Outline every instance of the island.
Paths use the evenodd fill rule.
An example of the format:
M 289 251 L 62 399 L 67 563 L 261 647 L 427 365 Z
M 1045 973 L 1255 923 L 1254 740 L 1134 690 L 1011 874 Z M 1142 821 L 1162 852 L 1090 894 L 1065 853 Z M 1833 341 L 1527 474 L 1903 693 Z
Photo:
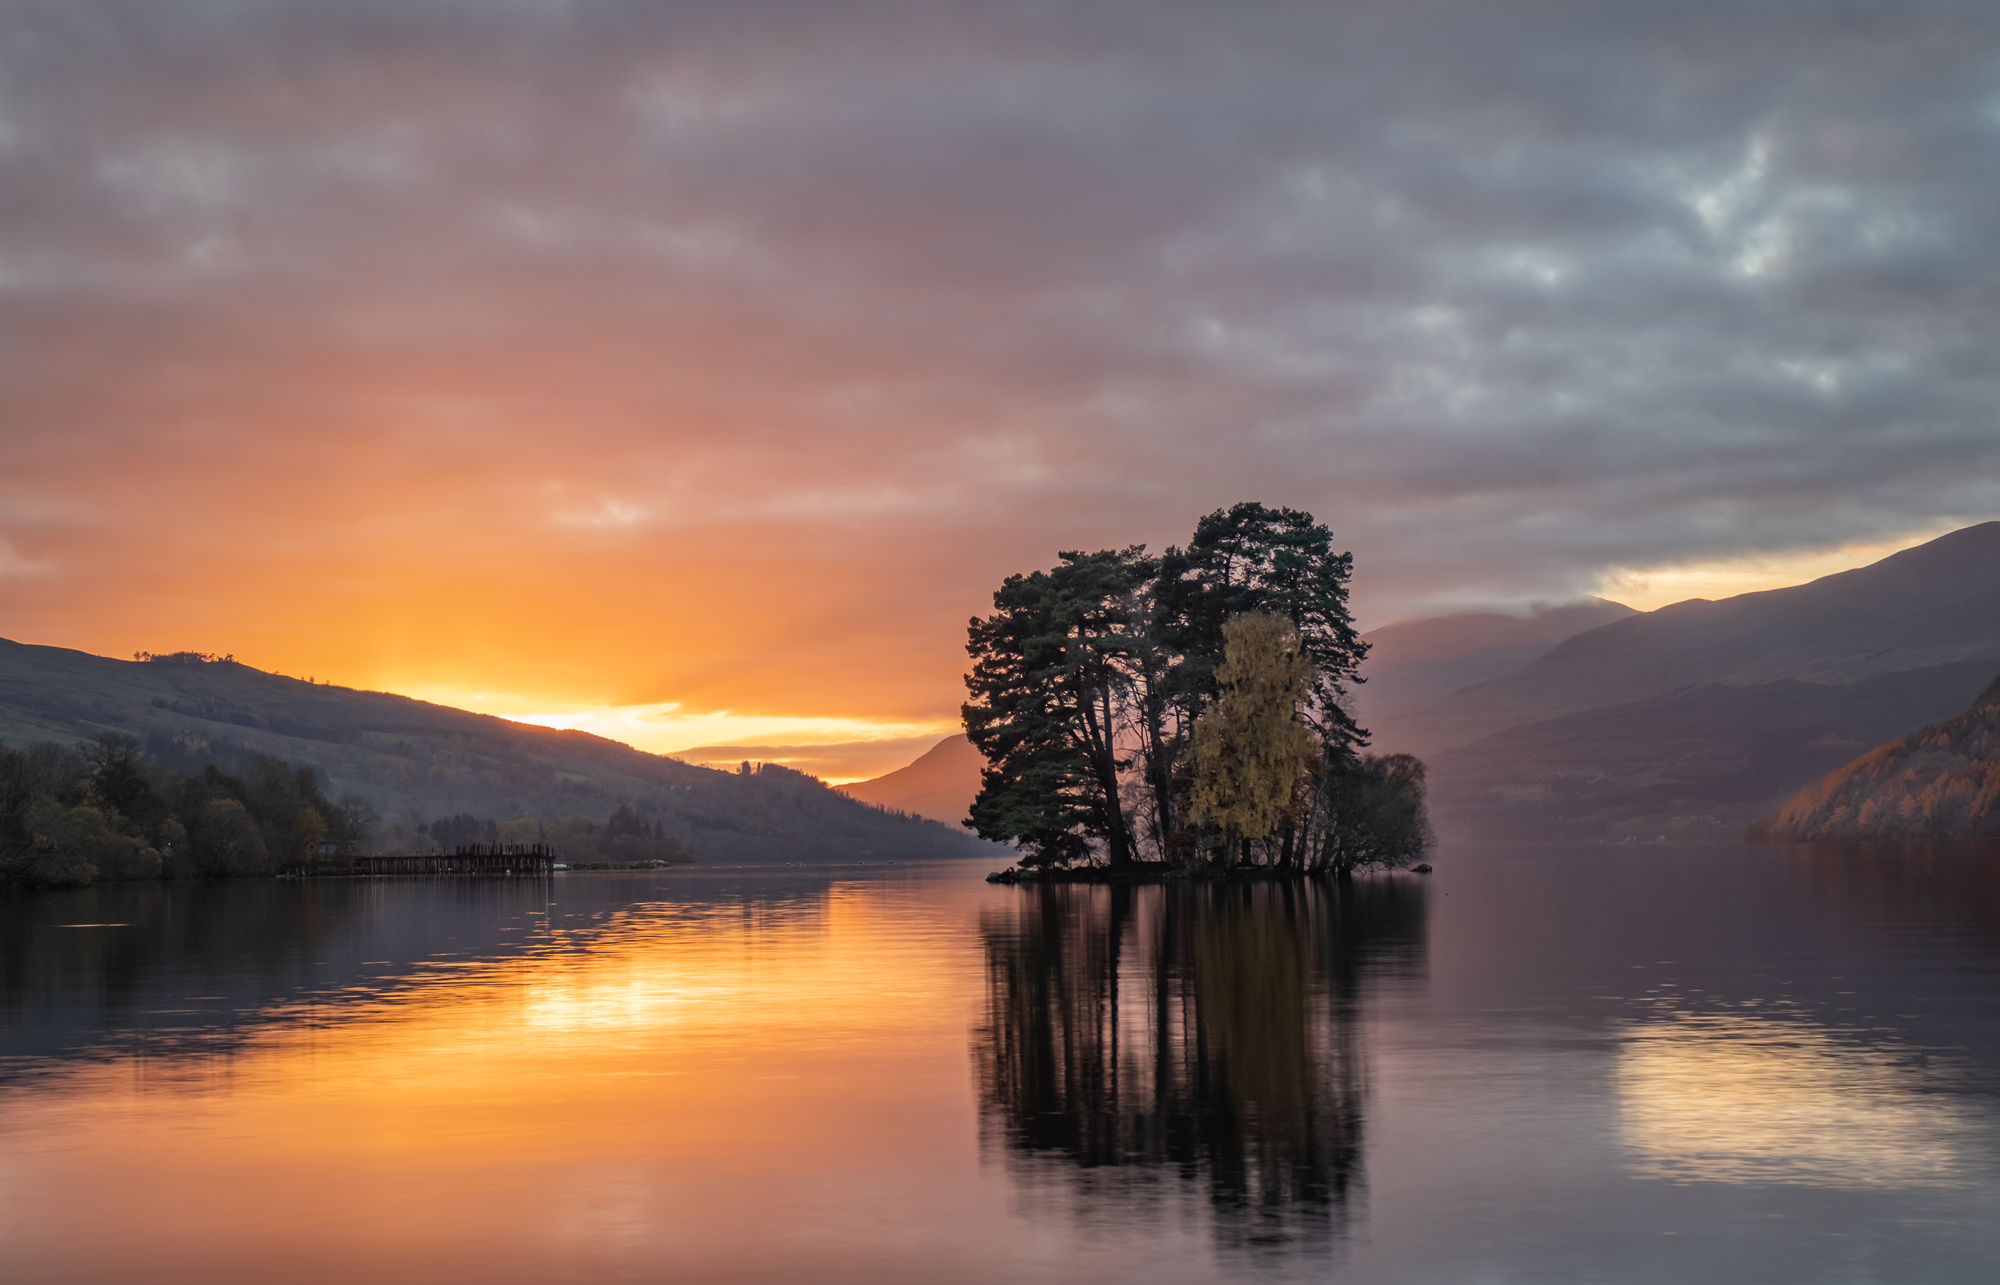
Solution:
M 1363 868 L 1417 866 L 1435 843 L 1424 805 L 1424 764 L 1409 755 L 1372 755 L 1345 698 L 1367 652 L 1347 609 L 1352 553 L 1334 551 L 1330 530 L 1305 512 L 1247 502 L 1202 517 L 1188 545 L 1150 556 L 1141 545 L 1092 553 L 1063 552 L 1053 569 L 1008 577 L 994 594 L 994 614 L 969 622 L 970 700 L 962 709 L 968 739 L 987 760 L 968 823 L 982 837 L 1015 845 L 1020 860 L 993 880 L 1140 882 L 1173 878 L 1252 879 L 1339 877 Z

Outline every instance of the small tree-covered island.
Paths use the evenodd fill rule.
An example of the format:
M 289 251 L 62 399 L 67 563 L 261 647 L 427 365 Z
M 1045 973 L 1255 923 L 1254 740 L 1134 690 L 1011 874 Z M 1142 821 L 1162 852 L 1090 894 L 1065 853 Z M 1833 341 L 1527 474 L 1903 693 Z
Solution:
M 1018 866 L 991 877 L 998 881 L 1342 876 L 1365 867 L 1405 868 L 1419 864 L 1434 842 L 1424 807 L 1424 764 L 1407 754 L 1372 755 L 1345 699 L 1367 652 L 1347 609 L 1352 554 L 1333 550 L 1331 532 L 1308 513 L 1247 502 L 1202 518 L 1187 545 L 1149 556 L 1144 547 L 1060 554 L 1055 568 L 1007 578 L 994 595 L 995 614 L 969 622 L 966 735 L 988 762 L 967 824 L 983 837 L 1016 845 Z

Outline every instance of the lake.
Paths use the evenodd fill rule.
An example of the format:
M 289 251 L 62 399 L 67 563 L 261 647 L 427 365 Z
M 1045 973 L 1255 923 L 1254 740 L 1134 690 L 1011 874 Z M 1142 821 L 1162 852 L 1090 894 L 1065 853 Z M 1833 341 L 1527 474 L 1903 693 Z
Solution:
M 0 1239 L 10 1282 L 699 1281 L 1990 1282 L 2000 1266 L 2000 853 L 1971 851 L 1840 852 L 1736 846 L 1444 850 L 1435 874 L 1365 877 L 1341 888 L 996 888 L 964 862 L 558 875 L 555 879 L 133 885 L 0 898 Z

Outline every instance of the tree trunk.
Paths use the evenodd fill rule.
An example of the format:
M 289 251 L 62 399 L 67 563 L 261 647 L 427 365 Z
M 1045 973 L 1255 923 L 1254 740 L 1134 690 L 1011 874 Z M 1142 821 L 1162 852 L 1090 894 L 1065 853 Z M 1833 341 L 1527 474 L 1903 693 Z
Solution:
M 1133 863 L 1130 835 L 1119 795 L 1111 692 L 1107 685 L 1083 703 L 1093 772 L 1103 793 L 1107 826 L 1106 840 L 1109 865 L 1114 869 L 1129 868 Z

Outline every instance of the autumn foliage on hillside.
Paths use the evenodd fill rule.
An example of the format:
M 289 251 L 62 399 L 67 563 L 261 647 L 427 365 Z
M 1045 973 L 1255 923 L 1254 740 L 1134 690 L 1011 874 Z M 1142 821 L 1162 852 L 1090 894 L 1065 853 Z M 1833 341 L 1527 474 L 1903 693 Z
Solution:
M 1750 837 L 1783 841 L 1929 840 L 2000 837 L 2000 679 L 1996 679 L 1964 714 L 1879 747 L 1791 798 L 1772 821 L 1760 824 Z

